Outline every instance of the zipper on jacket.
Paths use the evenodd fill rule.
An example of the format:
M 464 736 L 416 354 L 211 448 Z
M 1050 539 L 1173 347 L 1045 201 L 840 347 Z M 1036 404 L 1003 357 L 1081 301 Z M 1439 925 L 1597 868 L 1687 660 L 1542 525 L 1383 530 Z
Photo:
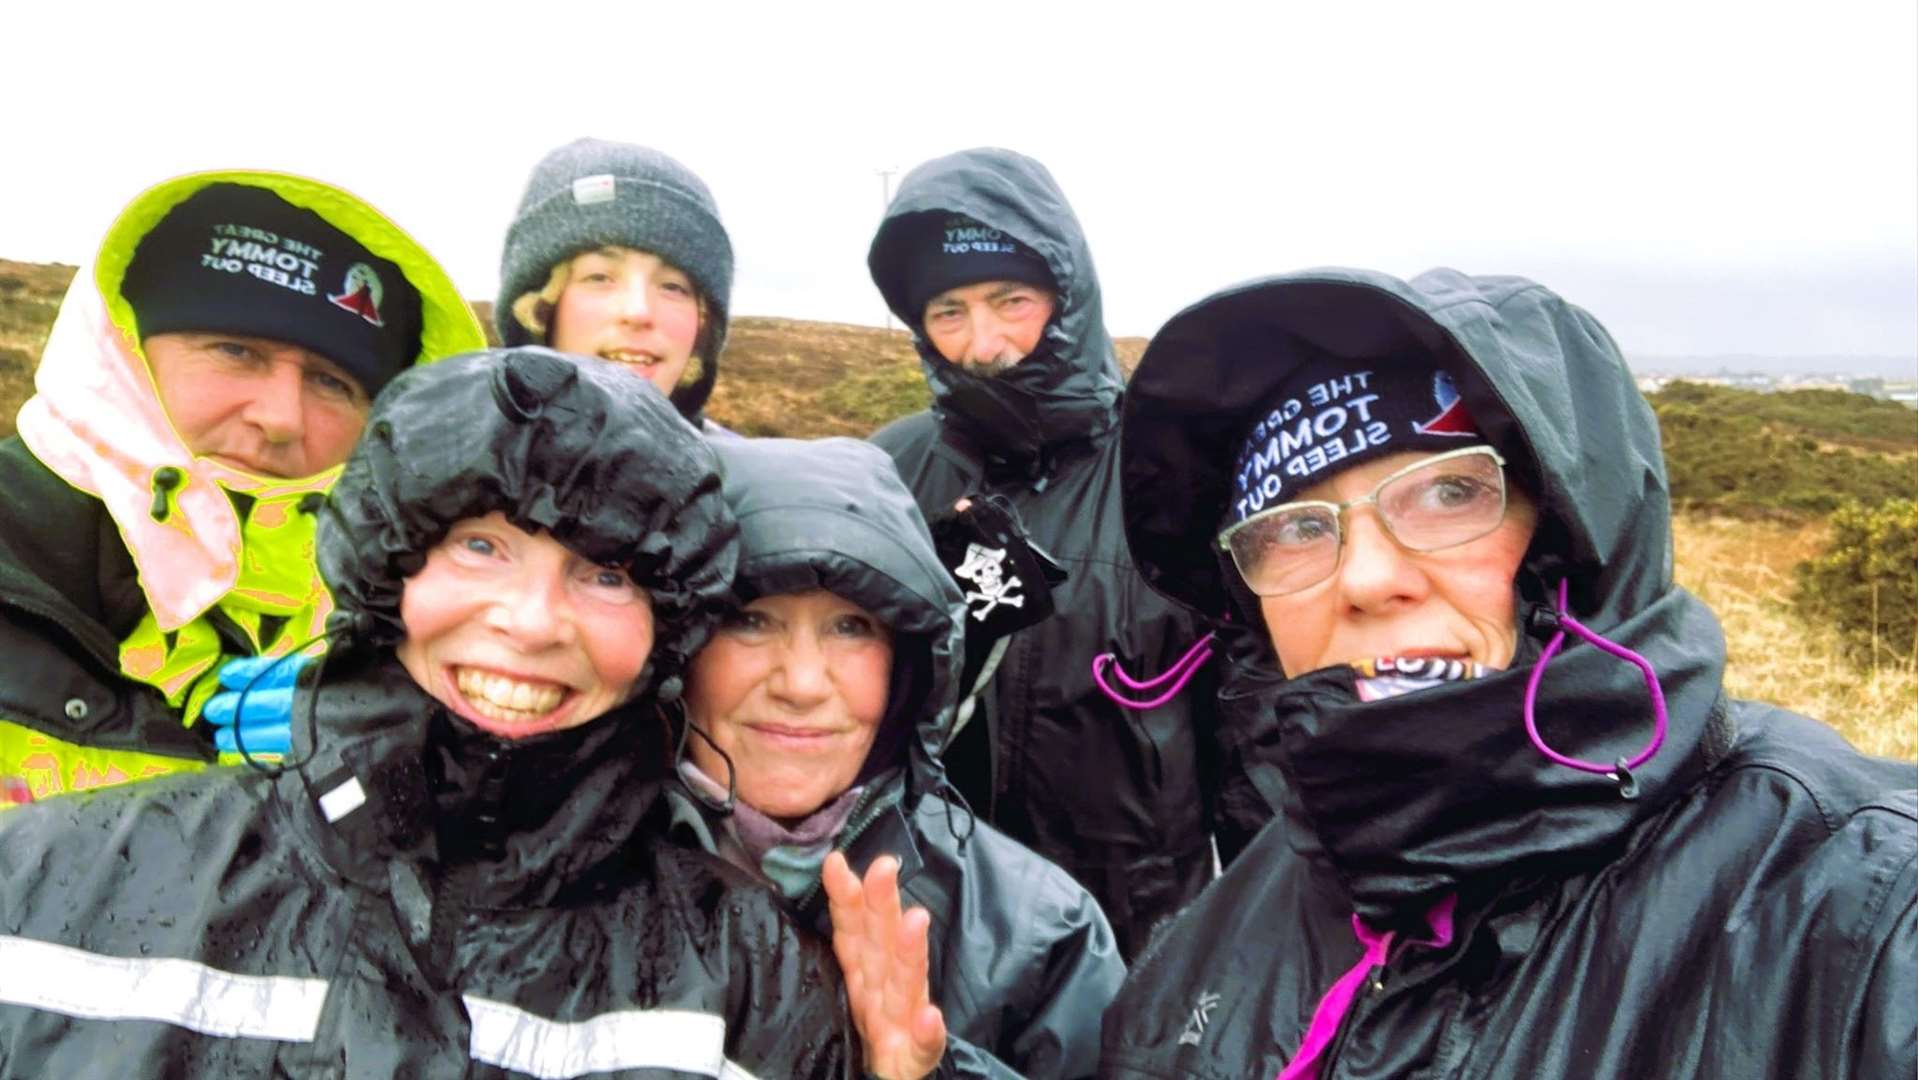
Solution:
M 997 809 L 1000 797 L 1000 783 L 1004 769 L 1001 757 L 1001 723 L 999 717 L 1001 711 L 995 702 L 985 701 L 987 695 L 983 687 L 979 694 L 979 699 L 986 712 L 987 761 L 988 773 L 986 820 L 996 825 L 998 821 Z M 1006 651 L 1010 654 L 1012 642 L 1008 642 Z
M 1340 1025 L 1338 1032 L 1320 1060 L 1319 1077 L 1324 1078 L 1334 1075 L 1331 1071 L 1356 1027 L 1368 1017 L 1371 1010 L 1384 996 L 1391 966 L 1404 957 L 1412 947 L 1425 947 L 1416 941 L 1397 940 L 1393 943 L 1384 963 L 1371 968 Z
M 861 815 L 887 793 L 875 784 L 855 805 L 848 815 L 848 820 L 854 824 L 841 833 L 832 850 L 844 853 L 849 851 L 854 842 L 882 818 L 883 814 Z M 795 905 L 794 910 L 803 914 L 809 912 L 823 890 L 823 874 L 813 882 Z
M 1016 791 L 1023 798 L 1027 771 L 1013 759 L 1011 747 L 1028 745 L 1036 711 L 1029 674 L 1031 655 L 1036 647 L 1030 635 L 1037 627 L 1027 627 L 1016 634 L 996 677 L 1001 683 L 997 697 L 1007 704 L 999 726 L 989 725 L 988 732 L 993 741 L 992 814 L 989 820 L 996 826 L 1002 827 L 996 810 L 1002 799 L 1013 797 Z M 1030 828 L 1032 815 L 1027 813 L 1025 825 Z
M 255 640 L 249 631 L 216 604 L 205 611 L 202 616 L 215 631 L 216 636 L 226 648 L 222 650 L 236 656 L 259 656 L 263 651 L 263 643 Z
M 1318 1076 L 1323 1080 L 1333 1075 L 1333 1069 L 1352 1033 L 1372 1004 L 1383 996 L 1386 964 L 1375 966 L 1368 974 L 1360 993 L 1356 994 L 1333 1040 L 1319 1060 Z

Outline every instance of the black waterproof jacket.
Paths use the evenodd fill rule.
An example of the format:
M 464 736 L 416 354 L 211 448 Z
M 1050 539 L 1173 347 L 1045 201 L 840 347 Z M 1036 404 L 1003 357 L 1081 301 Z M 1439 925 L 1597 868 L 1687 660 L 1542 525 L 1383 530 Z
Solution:
M 847 1076 L 858 1062 L 829 953 L 793 930 L 764 891 L 712 857 L 664 842 L 670 747 L 653 702 L 676 692 L 677 664 L 702 641 L 734 565 L 733 522 L 718 496 L 715 463 L 703 441 L 648 384 L 602 365 L 532 349 L 464 357 L 400 376 L 383 396 L 320 524 L 320 561 L 341 602 L 334 623 L 342 638 L 297 697 L 293 765 L 281 774 L 226 768 L 24 807 L 0 818 L 0 1076 L 523 1076 Z M 393 656 L 402 579 L 452 522 L 494 510 L 632 575 L 653 594 L 659 636 L 652 671 L 635 700 L 572 730 L 510 742 L 477 731 L 420 689 Z
M 1118 410 L 1123 384 L 1104 323 L 1098 282 L 1084 236 L 1062 193 L 1041 164 L 1006 150 L 963 151 L 922 165 L 904 179 L 868 255 L 872 277 L 895 314 L 914 332 L 934 407 L 881 429 L 872 440 L 890 453 L 928 520 L 938 520 L 963 496 L 998 492 L 1013 502 L 1035 542 L 1068 570 L 1068 581 L 1054 590 L 1056 615 L 1014 636 L 970 723 L 986 737 L 989 753 L 947 755 L 955 783 L 986 820 L 1068 870 L 1099 899 L 1128 956 L 1143 946 L 1152 927 L 1195 896 L 1213 874 L 1208 800 L 1214 756 L 1213 677 L 1208 669 L 1168 704 L 1144 712 L 1121 709 L 1096 688 L 1090 671 L 1094 656 L 1109 652 L 1136 677 L 1165 671 L 1205 632 L 1200 621 L 1150 590 L 1134 569 L 1120 523 Z M 1008 233 L 1043 255 L 1059 287 L 1058 309 L 1035 353 L 998 378 L 981 378 L 943 360 L 919 332 L 923 313 L 905 310 L 901 241 L 916 216 L 956 212 Z
M 836 843 L 859 873 L 882 853 L 898 857 L 904 902 L 925 907 L 930 915 L 930 984 L 949 1031 L 948 1073 L 976 1077 L 1072 1077 L 1093 1075 L 1097 1064 L 1100 1017 L 1125 975 L 1113 934 L 1092 896 L 1058 868 L 941 796 L 943 775 L 935 757 L 953 720 L 965 601 L 936 556 L 926 525 L 885 455 L 866 443 L 849 440 L 734 439 L 714 443 L 724 466 L 726 498 L 741 526 L 741 560 L 736 590 L 742 599 L 822 587 L 865 608 L 891 628 L 895 662 L 887 710 L 861 778 L 867 789 Z M 822 887 L 793 905 L 800 922 L 828 938 L 832 928 Z M 702 810 L 701 844 L 709 846 L 723 811 L 682 787 L 675 797 Z
M 0 597 L 0 717 L 42 734 L 52 745 L 71 744 L 121 752 L 120 763 L 154 760 L 157 770 L 177 759 L 198 766 L 213 762 L 212 743 L 184 725 L 158 689 L 120 675 L 119 644 L 148 611 L 134 565 L 104 504 L 74 489 L 39 461 L 19 438 L 0 442 Z M 21 790 L 0 790 L 0 804 L 31 801 L 37 794 L 19 777 L 0 777 L 0 782 L 21 782 Z M 49 788 L 64 789 L 63 769 L 49 764 Z
M 1672 582 L 1668 490 L 1656 424 L 1608 335 L 1593 318 L 1531 282 L 1434 271 L 1407 284 L 1376 273 L 1307 271 L 1234 288 L 1190 308 L 1161 330 L 1136 376 L 1126 418 L 1128 536 L 1155 583 L 1195 605 L 1223 603 L 1228 581 L 1206 545 L 1224 507 L 1232 451 L 1291 364 L 1312 356 L 1434 364 L 1454 376 L 1471 414 L 1540 510 L 1539 530 L 1518 579 L 1522 635 L 1510 670 L 1360 705 L 1349 668 L 1308 672 L 1272 690 L 1273 738 L 1258 751 L 1284 775 L 1284 812 L 1140 962 L 1105 1021 L 1103 1071 L 1110 1076 L 1235 1078 L 1277 1075 L 1317 1026 L 1332 1036 L 1311 1076 L 1911 1077 L 1918 1068 L 1918 818 L 1912 765 L 1862 757 L 1822 723 L 1723 695 L 1724 638 L 1711 611 Z M 1553 764 L 1530 743 L 1522 720 L 1528 680 L 1558 622 L 1554 592 L 1565 580 L 1576 619 L 1651 662 L 1669 710 L 1669 731 L 1625 798 L 1623 779 Z M 1536 696 L 1539 733 L 1558 753 L 1600 764 L 1638 755 L 1655 727 L 1646 679 L 1637 668 L 1575 638 L 1543 668 Z M 1355 928 L 1395 935 L 1381 962 L 1366 962 Z M 1344 1012 L 1319 1003 L 1348 971 L 1362 982 Z

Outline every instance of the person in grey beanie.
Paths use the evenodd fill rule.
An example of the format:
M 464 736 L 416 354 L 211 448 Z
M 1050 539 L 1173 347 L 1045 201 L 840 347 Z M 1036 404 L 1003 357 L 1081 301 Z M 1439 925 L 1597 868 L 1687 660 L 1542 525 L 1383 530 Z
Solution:
M 539 344 L 624 365 L 654 383 L 689 421 L 706 431 L 721 430 L 704 420 L 703 410 L 715 384 L 727 327 L 733 272 L 732 247 L 709 189 L 690 169 L 662 152 L 638 145 L 582 138 L 551 151 L 535 166 L 506 237 L 501 258 L 501 292 L 493 314 L 505 345 Z

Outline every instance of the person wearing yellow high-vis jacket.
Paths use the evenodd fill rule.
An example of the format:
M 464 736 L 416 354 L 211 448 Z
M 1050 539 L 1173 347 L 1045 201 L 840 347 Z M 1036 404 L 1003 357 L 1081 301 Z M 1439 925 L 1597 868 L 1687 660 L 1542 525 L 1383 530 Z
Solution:
M 484 346 L 483 330 L 445 272 L 425 250 L 371 205 L 332 185 L 288 174 L 228 170 L 179 177 L 145 191 L 122 211 L 64 299 L 36 375 L 36 393 L 18 413 L 18 435 L 0 444 L 0 806 L 205 766 L 217 757 L 200 715 L 222 664 L 235 657 L 281 655 L 314 645 L 332 603 L 314 568 L 314 513 L 360 433 L 373 395 L 404 367 Z

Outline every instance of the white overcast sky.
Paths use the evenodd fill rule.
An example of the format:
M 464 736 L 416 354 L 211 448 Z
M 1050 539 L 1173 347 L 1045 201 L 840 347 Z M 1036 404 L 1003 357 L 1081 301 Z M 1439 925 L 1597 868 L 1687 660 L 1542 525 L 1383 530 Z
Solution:
M 497 5 L 275 3 L 114 5 L 61 0 L 9 7 L 0 18 L 0 59 L 8 101 L 0 156 L 0 257 L 83 262 L 115 210 L 147 184 L 184 171 L 235 166 L 286 169 L 337 182 L 373 201 L 437 253 L 469 296 L 493 296 L 500 243 L 528 171 L 545 150 L 582 134 L 651 144 L 685 161 L 713 187 L 738 255 L 735 311 L 878 324 L 884 313 L 863 258 L 883 204 L 880 171 L 982 143 L 1014 147 L 1048 164 L 1087 226 L 1115 334 L 1147 335 L 1185 304 L 1238 279 L 1313 265 L 1363 265 L 1407 276 L 1434 265 L 1534 276 L 1599 315 L 1631 355 L 1918 355 L 1918 5 L 1909 0 L 1797 2 L 1338 2 L 1021 4 L 527 2 Z

